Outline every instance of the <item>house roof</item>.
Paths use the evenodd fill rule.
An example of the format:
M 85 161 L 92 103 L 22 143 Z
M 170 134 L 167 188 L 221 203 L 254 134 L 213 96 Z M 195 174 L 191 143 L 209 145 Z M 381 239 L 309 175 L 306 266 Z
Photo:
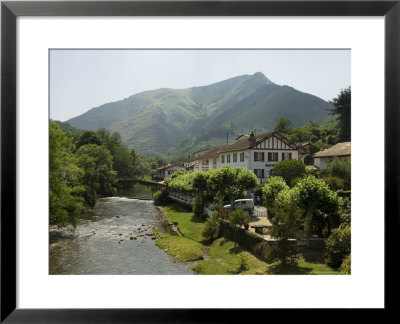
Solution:
M 276 132 L 270 132 L 268 133 L 261 134 L 255 136 L 255 140 L 253 144 L 251 146 L 249 143 L 249 138 L 246 137 L 237 141 L 234 143 L 228 146 L 222 147 L 220 151 L 218 152 L 220 153 L 239 150 L 243 150 L 252 148 L 256 146 L 265 140 L 272 136 L 275 136 L 297 151 L 297 147 L 293 144 L 292 144 L 282 135 Z
M 218 158 L 218 152 L 224 147 L 216 147 L 212 149 L 211 149 L 203 154 L 201 155 L 196 158 L 197 160 L 204 159 L 209 159 Z
M 350 156 L 351 154 L 351 142 L 343 142 L 335 145 L 328 149 L 318 152 L 313 155 L 313 157 L 324 157 L 343 156 Z
M 157 168 L 157 170 L 161 170 L 166 169 L 173 167 L 183 168 L 183 166 L 180 166 L 176 164 L 168 164 L 162 167 Z

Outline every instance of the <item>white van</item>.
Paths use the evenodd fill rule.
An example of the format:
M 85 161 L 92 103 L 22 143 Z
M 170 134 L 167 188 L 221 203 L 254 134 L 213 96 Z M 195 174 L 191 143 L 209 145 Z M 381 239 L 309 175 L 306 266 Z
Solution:
M 254 203 L 253 199 L 238 199 L 236 200 L 235 201 L 235 208 L 241 208 L 245 210 L 253 211 L 254 207 Z M 231 206 L 230 204 L 222 206 L 225 208 L 231 208 Z

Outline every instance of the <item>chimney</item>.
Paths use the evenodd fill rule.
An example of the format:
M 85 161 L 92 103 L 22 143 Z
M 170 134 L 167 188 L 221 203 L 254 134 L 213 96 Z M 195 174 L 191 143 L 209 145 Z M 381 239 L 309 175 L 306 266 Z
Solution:
M 249 146 L 250 146 L 254 145 L 255 141 L 255 136 L 253 132 L 250 134 L 250 136 L 248 142 Z

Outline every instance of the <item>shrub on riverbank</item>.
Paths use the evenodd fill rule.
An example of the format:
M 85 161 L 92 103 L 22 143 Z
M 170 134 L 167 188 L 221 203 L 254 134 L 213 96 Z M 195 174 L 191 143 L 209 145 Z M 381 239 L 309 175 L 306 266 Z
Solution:
M 157 190 L 153 195 L 153 200 L 155 205 L 162 205 L 166 204 L 169 200 L 168 198 L 168 194 L 166 190 Z

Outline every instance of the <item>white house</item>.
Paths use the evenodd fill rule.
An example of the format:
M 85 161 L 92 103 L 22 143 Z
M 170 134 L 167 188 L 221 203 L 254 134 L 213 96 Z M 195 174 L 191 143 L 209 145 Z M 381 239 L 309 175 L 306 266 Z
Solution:
M 272 168 L 276 163 L 283 160 L 298 159 L 299 155 L 297 146 L 291 143 L 283 136 L 276 132 L 272 132 L 258 135 L 241 135 L 233 144 L 226 146 L 218 147 L 208 151 L 197 158 L 197 165 L 194 171 L 201 170 L 219 169 L 228 165 L 234 168 L 239 167 L 251 169 L 257 176 L 260 183 L 264 183 L 269 175 Z
M 347 158 L 351 157 L 351 142 L 343 142 L 335 145 L 328 149 L 318 152 L 313 155 L 314 159 L 314 164 L 317 168 L 321 169 L 325 168 L 327 163 L 333 160 L 334 157 L 343 158 Z
M 155 178 L 157 180 L 162 180 L 171 177 L 172 174 L 176 171 L 183 171 L 184 173 L 184 167 L 176 165 L 177 164 L 169 164 L 162 167 L 156 169 Z
M 194 171 L 200 171 L 198 170 L 207 171 L 213 169 L 217 169 L 218 167 L 218 151 L 223 147 L 217 147 L 209 150 L 203 154 L 197 157 L 196 158 L 196 162 L 195 166 Z

